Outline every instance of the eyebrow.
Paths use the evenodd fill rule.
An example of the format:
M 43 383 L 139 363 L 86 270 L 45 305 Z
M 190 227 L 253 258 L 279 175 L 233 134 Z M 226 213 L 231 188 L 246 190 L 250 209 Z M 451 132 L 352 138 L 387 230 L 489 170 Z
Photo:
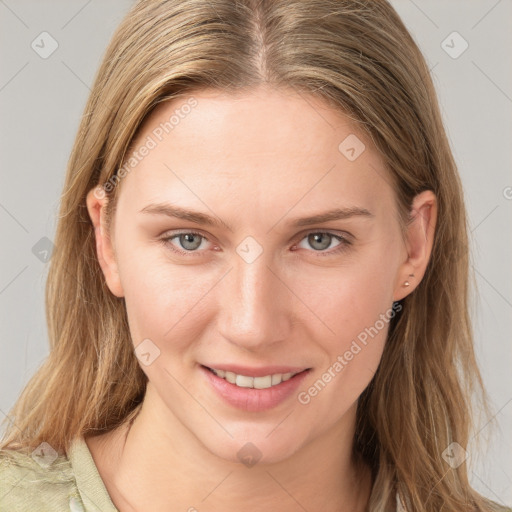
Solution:
M 141 209 L 140 213 L 163 215 L 173 218 L 189 221 L 194 223 L 221 228 L 223 226 L 232 231 L 231 227 L 219 218 L 201 212 L 183 208 L 167 203 L 158 203 L 154 204 L 150 204 Z M 311 216 L 291 219 L 286 223 L 291 226 L 300 227 L 331 221 L 347 219 L 355 217 L 371 218 L 375 215 L 365 208 L 354 206 L 339 208 L 319 213 Z

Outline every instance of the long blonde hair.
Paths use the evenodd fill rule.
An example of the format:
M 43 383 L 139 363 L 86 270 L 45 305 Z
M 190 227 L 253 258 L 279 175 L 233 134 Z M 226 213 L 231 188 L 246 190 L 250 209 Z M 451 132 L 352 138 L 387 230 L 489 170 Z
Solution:
M 466 449 L 473 426 L 472 396 L 479 396 L 481 409 L 490 416 L 485 391 L 475 358 L 469 312 L 469 262 L 467 221 L 461 184 L 440 115 L 435 91 L 425 59 L 393 8 L 384 0 L 140 0 L 133 6 L 116 31 L 101 64 L 82 119 L 68 165 L 46 291 L 47 320 L 51 354 L 25 388 L 11 412 L 0 448 L 31 450 L 44 441 L 62 453 L 74 437 L 109 431 L 136 417 L 143 400 L 147 380 L 134 353 L 123 299 L 115 297 L 107 287 L 96 256 L 94 233 L 85 202 L 87 191 L 112 179 L 123 165 L 136 133 L 156 104 L 210 87 L 235 93 L 264 83 L 274 87 L 290 87 L 322 98 L 356 123 L 373 141 L 392 175 L 402 228 L 406 227 L 413 197 L 425 189 L 433 190 L 438 200 L 438 219 L 431 259 L 421 284 L 401 302 L 403 310 L 390 324 L 389 335 L 378 371 L 359 399 L 354 449 L 372 469 L 373 481 L 369 511 L 396 510 L 395 495 L 398 490 L 409 512 L 446 512 L 500 510 L 499 506 L 479 495 L 469 485 L 466 463 L 452 469 L 443 458 L 443 451 L 454 441 Z M 109 193 L 108 212 L 112 219 L 119 187 L 114 187 Z

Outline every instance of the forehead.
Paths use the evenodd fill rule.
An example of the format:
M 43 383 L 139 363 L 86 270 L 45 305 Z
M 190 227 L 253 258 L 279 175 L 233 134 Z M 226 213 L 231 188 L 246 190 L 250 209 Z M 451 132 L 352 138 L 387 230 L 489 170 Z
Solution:
M 144 123 L 132 147 L 140 153 L 143 146 L 152 146 L 136 163 L 123 185 L 132 202 L 174 200 L 188 196 L 197 207 L 208 200 L 228 202 L 234 207 L 251 206 L 260 207 L 281 202 L 284 208 L 299 200 L 304 208 L 317 206 L 320 197 L 324 199 L 330 198 L 329 206 L 345 206 L 357 202 L 389 201 L 393 193 L 382 162 L 370 142 L 345 115 L 331 107 L 322 98 L 290 89 L 271 89 L 262 87 L 251 91 L 237 94 L 215 90 L 204 90 L 160 104 Z
M 246 92 L 233 93 L 208 89 L 195 92 L 189 97 L 176 99 L 160 104 L 155 110 L 142 128 L 143 135 L 167 128 L 168 132 L 157 134 L 157 138 L 172 139 L 176 142 L 193 141 L 201 152 L 196 156 L 250 157 L 254 154 L 261 156 L 270 154 L 274 156 L 282 154 L 292 159 L 294 155 L 324 154 L 326 148 L 336 149 L 344 133 L 356 131 L 348 118 L 339 111 L 327 105 L 323 99 L 306 93 L 300 93 L 290 88 L 274 89 L 262 86 Z M 192 108 L 186 108 L 193 98 L 195 104 Z M 248 149 L 252 154 L 245 154 Z

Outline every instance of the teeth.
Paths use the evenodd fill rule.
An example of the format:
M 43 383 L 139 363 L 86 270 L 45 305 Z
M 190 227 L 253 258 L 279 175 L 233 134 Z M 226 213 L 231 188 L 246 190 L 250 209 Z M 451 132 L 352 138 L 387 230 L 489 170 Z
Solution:
M 251 377 L 242 375 L 238 375 L 232 372 L 215 369 L 210 370 L 219 377 L 223 378 L 229 382 L 240 387 L 259 389 L 266 389 L 277 385 L 290 379 L 295 373 L 276 374 L 259 377 Z
M 235 384 L 240 387 L 254 388 L 254 378 L 241 375 L 237 375 Z
M 259 389 L 263 389 L 270 388 L 272 385 L 272 377 L 273 376 L 269 375 L 268 376 L 258 377 L 253 378 L 254 384 L 254 388 Z

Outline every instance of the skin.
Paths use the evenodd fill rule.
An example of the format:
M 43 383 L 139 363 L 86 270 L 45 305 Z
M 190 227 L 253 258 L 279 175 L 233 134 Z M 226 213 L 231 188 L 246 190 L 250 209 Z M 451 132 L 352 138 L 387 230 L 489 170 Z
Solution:
M 399 300 L 411 293 L 422 279 L 431 253 L 437 211 L 435 194 L 428 190 L 416 196 L 405 240 L 401 237 L 393 189 L 387 171 L 374 147 L 346 118 L 316 97 L 262 87 L 237 96 L 209 89 L 193 94 L 199 104 L 123 178 L 111 234 L 105 229 L 105 198 L 98 199 L 91 190 L 86 203 L 95 230 L 98 259 L 111 293 L 125 299 L 134 347 L 149 337 L 161 353 L 149 366 L 141 365 L 149 380 L 143 408 L 130 429 L 124 427 L 86 440 L 113 502 L 122 511 L 146 510 L 237 511 L 248 507 L 253 511 L 284 510 L 364 511 L 372 483 L 366 466 L 359 472 L 351 452 L 358 399 L 378 368 L 385 343 L 388 324 L 306 405 L 299 403 L 296 394 L 272 409 L 262 412 L 244 412 L 220 400 L 199 371 L 199 363 L 220 362 L 252 366 L 283 364 L 312 369 L 298 391 L 307 390 L 347 350 L 360 332 L 371 326 Z M 166 202 L 214 215 L 232 228 L 198 225 L 190 221 L 139 212 L 148 204 Z M 289 226 L 290 220 L 349 205 L 367 208 L 374 217 L 355 217 L 300 227 Z M 145 123 L 134 146 L 139 147 L 159 124 L 166 121 L 184 100 L 162 103 Z M 349 161 L 337 148 L 349 134 L 355 134 L 367 147 L 355 161 Z M 240 257 L 235 248 L 249 235 L 264 249 L 261 255 L 250 264 Z M 237 459 L 237 451 L 249 441 L 263 454 L 257 465 L 248 468 Z M 158 239 L 189 228 L 205 237 L 192 238 L 195 254 L 175 254 L 170 247 L 185 251 L 193 245 L 177 237 L 165 243 Z M 341 242 L 332 236 L 322 245 L 306 235 L 325 232 L 348 236 L 352 243 L 336 254 Z

